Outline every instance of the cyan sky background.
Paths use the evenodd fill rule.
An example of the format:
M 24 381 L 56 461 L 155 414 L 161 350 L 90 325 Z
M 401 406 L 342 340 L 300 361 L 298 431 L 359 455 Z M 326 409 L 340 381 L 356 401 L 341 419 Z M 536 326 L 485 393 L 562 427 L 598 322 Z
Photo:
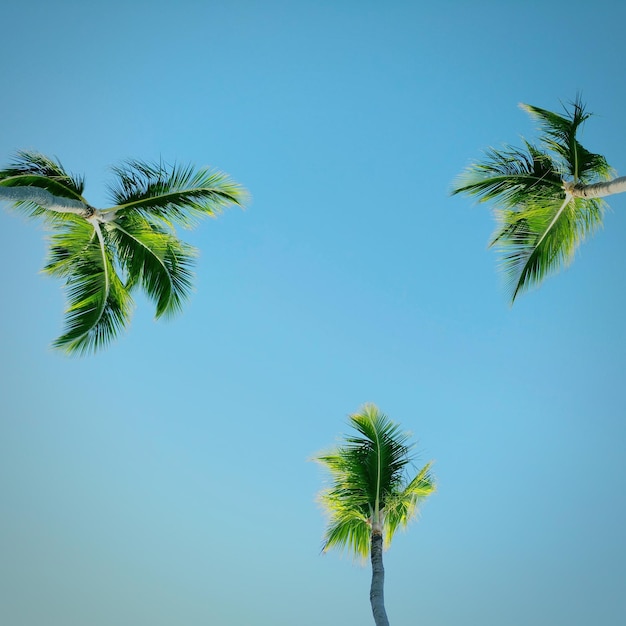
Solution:
M 155 324 L 151 304 L 139 298 L 130 332 L 97 356 L 72 360 L 48 348 L 61 331 L 64 301 L 60 282 L 42 276 L 46 232 L 3 205 L 0 215 L 2 373 L 0 383 L 0 623 L 12 626 L 351 625 L 372 623 L 368 597 L 370 571 L 337 554 L 319 555 L 324 520 L 314 501 L 324 475 L 308 459 L 346 433 L 346 416 L 371 401 L 415 435 L 422 463 L 434 458 L 439 488 L 408 533 L 398 535 L 386 557 L 386 601 L 392 625 L 573 626 L 622 623 L 626 607 L 626 459 L 624 290 L 626 197 L 613 197 L 604 230 L 583 246 L 573 266 L 510 306 L 487 241 L 494 225 L 488 208 L 448 195 L 452 179 L 486 147 L 533 137 L 533 124 L 516 105 L 521 101 L 556 110 L 580 91 L 595 115 L 584 128 L 584 143 L 626 173 L 626 92 L 622 75 L 626 9 L 609 0 L 505 2 L 234 2 L 16 2 L 2 10 L 0 164 L 21 148 L 57 156 L 70 171 L 86 174 L 86 197 L 96 206 L 105 206 L 108 167 L 126 158 L 188 162 L 222 168 L 250 190 L 254 198 L 248 211 L 232 210 L 182 236 L 201 249 L 195 293 L 179 318 Z

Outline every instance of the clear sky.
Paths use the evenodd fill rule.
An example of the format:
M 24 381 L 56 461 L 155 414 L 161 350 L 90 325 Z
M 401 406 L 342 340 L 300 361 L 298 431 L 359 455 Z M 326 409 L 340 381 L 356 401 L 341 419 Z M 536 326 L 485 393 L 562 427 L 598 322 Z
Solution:
M 489 208 L 448 194 L 452 180 L 485 147 L 534 137 L 532 122 L 517 106 L 520 101 L 555 110 L 580 92 L 595 116 L 584 127 L 584 143 L 626 174 L 626 92 L 623 77 L 625 7 L 613 1 L 546 0 L 525 2 L 207 1 L 45 2 L 38 0 L 2 8 L 0 165 L 20 149 L 34 149 L 59 158 L 68 170 L 86 175 L 86 197 L 94 206 L 105 206 L 109 166 L 130 157 L 218 166 L 247 187 L 254 197 L 248 211 L 231 210 L 182 237 L 200 248 L 195 292 L 181 316 L 154 323 L 152 306 L 140 297 L 129 332 L 93 358 L 67 358 L 48 347 L 63 327 L 62 284 L 42 275 L 46 232 L 3 205 L 0 209 L 0 349 L 0 623 L 10 626 L 308 626 L 373 624 L 368 599 L 370 571 L 337 554 L 320 555 L 324 519 L 314 500 L 324 476 L 308 459 L 346 432 L 347 415 L 370 401 L 415 435 L 422 463 L 433 458 L 439 488 L 407 533 L 399 534 L 385 556 L 387 609 L 392 625 L 575 626 L 622 623 L 626 607 L 626 334 L 625 329 L 626 197 L 613 197 L 603 230 L 582 247 L 573 265 L 510 306 L 488 240 L 494 226 Z

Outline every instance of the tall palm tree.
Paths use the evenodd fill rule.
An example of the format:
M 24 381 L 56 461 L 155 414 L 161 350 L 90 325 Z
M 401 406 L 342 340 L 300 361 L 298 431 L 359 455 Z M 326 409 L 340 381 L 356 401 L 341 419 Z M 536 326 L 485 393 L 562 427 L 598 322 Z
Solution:
M 132 307 L 132 291 L 140 287 L 156 305 L 156 317 L 168 316 L 178 311 L 190 290 L 192 281 L 191 267 L 196 251 L 178 238 L 173 226 L 192 227 L 202 216 L 214 216 L 228 205 L 243 205 L 247 196 L 246 191 L 222 172 L 185 166 L 152 165 L 139 161 L 128 161 L 113 169 L 117 181 L 108 187 L 112 205 L 103 209 L 94 208 L 83 197 L 84 180 L 67 173 L 59 162 L 38 153 L 21 151 L 7 168 L 0 170 L 0 199 L 11 203 L 30 217 L 42 218 L 53 231 L 44 272 L 65 279 L 68 300 L 64 332 L 52 345 L 69 353 L 89 353 L 107 345 L 129 323 Z
M 563 115 L 525 104 L 519 105 L 538 122 L 541 133 L 537 145 L 524 140 L 522 148 L 506 146 L 501 149 L 490 148 L 485 152 L 484 159 L 469 166 L 454 183 L 452 194 L 462 193 L 477 197 L 481 201 L 495 201 L 498 226 L 490 243 L 501 252 L 503 268 L 513 302 L 519 293 L 541 283 L 546 276 L 571 262 L 580 243 L 601 225 L 606 204 L 602 197 L 626 191 L 626 177 L 613 178 L 614 172 L 603 156 L 588 151 L 577 139 L 577 134 L 590 115 L 578 96 L 570 107 L 565 107 Z
M 329 518 L 324 540 L 323 551 L 335 547 L 346 548 L 356 556 L 364 559 L 370 556 L 372 568 L 370 600 L 376 626 L 389 626 L 384 603 L 384 582 L 383 547 L 388 548 L 396 530 L 407 525 L 410 520 L 416 516 L 418 503 L 435 491 L 434 480 L 430 472 L 431 462 L 426 465 L 412 478 L 407 478 L 407 470 L 413 459 L 411 452 L 412 446 L 407 444 L 408 434 L 401 432 L 399 426 L 391 421 L 371 403 L 349 418 L 351 425 L 359 434 L 345 437 L 345 444 L 314 458 L 330 472 L 331 486 L 319 493 L 319 499 Z

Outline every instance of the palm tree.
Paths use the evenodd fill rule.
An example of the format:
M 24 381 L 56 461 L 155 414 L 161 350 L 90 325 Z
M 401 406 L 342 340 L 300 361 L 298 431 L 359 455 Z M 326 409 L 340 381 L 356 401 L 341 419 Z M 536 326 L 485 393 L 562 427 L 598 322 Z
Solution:
M 571 262 L 580 243 L 601 225 L 606 204 L 602 197 L 626 191 L 626 177 L 613 178 L 614 172 L 603 156 L 588 151 L 577 139 L 577 133 L 590 116 L 578 96 L 570 107 L 565 107 L 563 116 L 525 103 L 519 106 L 538 121 L 541 134 L 537 145 L 524 140 L 522 148 L 506 146 L 501 149 L 488 148 L 483 160 L 469 166 L 455 182 L 452 194 L 464 193 L 484 201 L 495 201 L 497 228 L 490 245 L 497 247 L 502 256 L 502 265 L 513 302 L 518 294 L 539 283 L 548 275 Z
M 383 547 L 388 548 L 395 531 L 400 527 L 404 527 L 416 516 L 418 503 L 435 491 L 434 480 L 430 472 L 431 463 L 426 464 L 411 480 L 407 478 L 406 471 L 413 459 L 410 453 L 412 446 L 407 445 L 408 434 L 401 432 L 399 426 L 392 422 L 371 403 L 349 418 L 351 425 L 359 434 L 345 437 L 345 444 L 314 458 L 330 472 L 331 486 L 320 493 L 319 498 L 329 517 L 323 545 L 324 552 L 334 547 L 346 548 L 356 556 L 365 559 L 370 554 L 372 569 L 370 600 L 376 626 L 389 626 L 384 604 L 384 582 Z
M 6 169 L 0 170 L 0 199 L 11 203 L 30 217 L 40 217 L 53 229 L 45 272 L 65 279 L 68 300 L 64 332 L 52 345 L 69 353 L 88 354 L 106 345 L 129 324 L 132 307 L 132 291 L 140 287 L 156 305 L 156 318 L 178 312 L 192 285 L 191 267 L 197 251 L 176 236 L 174 225 L 190 228 L 203 216 L 214 216 L 228 205 L 243 205 L 247 196 L 246 191 L 222 172 L 185 166 L 152 165 L 139 161 L 128 161 L 113 169 L 117 179 L 109 188 L 112 206 L 102 209 L 93 208 L 83 197 L 84 179 L 68 174 L 59 162 L 37 153 L 21 151 Z

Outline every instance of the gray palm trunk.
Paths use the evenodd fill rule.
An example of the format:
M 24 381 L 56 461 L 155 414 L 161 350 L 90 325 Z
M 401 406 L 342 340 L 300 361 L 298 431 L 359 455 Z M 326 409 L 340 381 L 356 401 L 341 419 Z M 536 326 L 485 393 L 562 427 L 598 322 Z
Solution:
M 570 183 L 564 183 L 564 189 L 574 197 L 587 198 L 597 198 L 624 192 L 626 192 L 626 177 L 619 177 L 612 180 L 586 185 Z
M 72 213 L 86 217 L 90 216 L 94 212 L 93 208 L 80 201 L 68 198 L 56 196 L 42 188 L 31 186 L 18 187 L 0 186 L 0 200 L 4 200 L 10 202 L 32 202 L 40 206 L 56 212 L 67 213 Z
M 370 601 L 376 626 L 389 626 L 389 622 L 387 616 L 384 603 L 384 578 L 383 555 L 383 539 L 382 532 L 373 529 L 371 537 L 371 554 L 372 576 L 370 592 Z

